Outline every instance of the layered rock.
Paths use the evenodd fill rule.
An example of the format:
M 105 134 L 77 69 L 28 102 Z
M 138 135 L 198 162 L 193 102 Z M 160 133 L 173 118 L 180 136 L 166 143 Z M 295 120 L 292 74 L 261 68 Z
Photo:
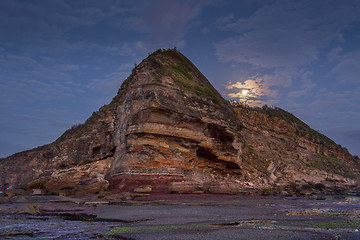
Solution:
M 241 154 L 242 140 L 240 134 L 241 124 L 230 104 L 222 98 L 195 66 L 185 57 L 175 50 L 159 50 L 151 55 L 137 66 L 127 80 L 125 80 L 117 95 L 110 104 L 103 107 L 84 124 L 70 129 L 52 144 L 14 155 L 1 161 L 2 175 L 1 184 L 5 186 L 12 185 L 25 185 L 35 179 L 46 181 L 44 185 L 49 192 L 57 193 L 61 190 L 75 191 L 78 186 L 84 186 L 84 181 L 90 173 L 82 174 L 79 166 L 84 164 L 93 165 L 100 160 L 110 162 L 111 168 L 98 172 L 110 182 L 110 191 L 130 191 L 139 186 L 151 184 L 153 192 L 168 192 L 170 182 L 183 181 L 192 181 L 200 184 L 226 178 L 229 174 L 241 175 Z M 59 171 L 62 177 L 57 176 Z
M 124 82 L 111 103 L 102 107 L 83 124 L 68 130 L 53 143 L 0 160 L 0 186 L 5 187 L 12 185 L 45 190 L 49 193 L 62 194 L 78 194 L 97 193 L 108 189 L 113 192 L 126 192 L 131 191 L 193 193 L 222 193 L 233 194 L 260 188 L 289 185 L 294 182 L 303 183 L 311 182 L 346 187 L 358 184 L 359 174 L 359 160 L 353 157 L 345 150 L 328 139 L 316 134 L 309 128 L 296 120 L 287 121 L 281 118 L 272 116 L 268 112 L 241 106 L 234 107 L 219 94 L 195 66 L 185 57 L 175 50 L 158 50 L 139 64 Z
M 321 183 L 323 185 L 328 187 L 353 188 L 359 188 L 360 170 L 360 161 L 358 157 L 354 157 L 346 150 L 325 136 L 315 131 L 293 115 L 279 108 L 270 108 L 266 106 L 262 108 L 253 108 L 238 104 L 234 104 L 234 108 L 238 116 L 242 121 L 244 127 L 241 133 L 246 141 L 243 151 L 243 156 L 244 180 L 248 181 L 256 186 L 270 187 L 296 184 L 301 185 Z
M 241 163 L 241 139 L 239 133 L 241 129 L 241 124 L 232 108 L 211 85 L 208 81 L 189 60 L 176 51 L 157 51 L 136 67 L 133 74 L 123 85 L 115 99 L 118 103 L 117 112 L 119 119 L 115 133 L 117 137 L 117 153 L 110 172 L 110 189 L 116 191 L 124 189 L 128 190 L 137 185 L 152 182 L 153 192 L 167 190 L 170 182 L 179 181 L 188 181 L 203 182 L 225 177 L 230 172 L 240 175 Z

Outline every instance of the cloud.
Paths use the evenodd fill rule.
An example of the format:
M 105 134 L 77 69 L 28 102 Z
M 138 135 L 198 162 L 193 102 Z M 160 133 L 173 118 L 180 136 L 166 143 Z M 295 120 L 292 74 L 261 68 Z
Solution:
M 292 83 L 292 79 L 295 74 L 294 72 L 293 74 L 293 70 L 288 69 L 286 70 L 277 70 L 273 72 L 275 73 L 269 74 L 264 74 L 263 79 L 264 77 L 264 83 L 265 81 L 268 85 L 280 87 L 289 87 Z
M 230 99 L 245 103 L 251 106 L 258 106 L 267 104 L 268 105 L 272 105 L 278 102 L 277 97 L 278 91 L 271 89 L 269 84 L 262 78 L 255 76 L 251 78 L 244 81 L 240 81 L 233 83 L 229 83 L 226 87 L 227 91 L 228 91 L 227 95 Z
M 225 26 L 231 23 L 234 18 L 234 14 L 230 13 L 230 14 L 223 16 L 220 17 L 216 19 L 216 21 L 215 25 L 219 27 L 220 28 L 222 28 L 225 24 Z
M 343 133 L 344 137 L 344 138 L 349 140 L 349 143 L 351 140 L 351 146 L 352 144 L 353 148 L 352 150 L 354 151 L 356 150 L 358 155 L 360 156 L 360 152 L 358 148 L 358 147 L 360 144 L 360 129 L 353 129 L 350 131 L 346 131 Z
M 349 112 L 350 106 L 354 106 L 354 101 L 356 97 L 352 95 L 357 93 L 356 92 L 344 91 L 340 92 L 335 92 L 326 90 L 325 92 L 324 90 L 319 92 L 314 95 L 314 100 L 310 102 L 307 106 L 311 110 L 319 113 L 320 112 L 330 112 L 333 114 L 344 117 L 345 116 L 349 114 L 345 112 Z
M 341 52 L 343 49 L 340 47 L 336 47 L 332 49 L 331 49 L 327 55 L 327 58 L 331 61 L 338 60 L 339 57 Z
M 198 16 L 201 11 L 203 4 L 194 4 L 190 2 L 185 1 L 167 0 L 154 0 L 156 1 L 151 1 L 144 15 L 144 19 L 149 27 L 151 32 L 152 38 L 157 40 L 158 42 L 167 43 L 174 43 L 178 41 L 183 37 L 186 32 L 189 26 L 188 22 Z
M 26 99 L 26 103 L 33 101 L 68 98 L 73 97 L 80 91 L 79 82 L 74 81 L 72 75 L 88 67 L 86 65 L 54 63 L 46 63 L 30 57 L 10 54 L 5 55 L 0 55 L 0 99 L 3 104 L 20 103 Z
M 257 10 L 253 16 L 245 19 L 241 18 L 234 22 L 226 25 L 223 29 L 237 34 L 236 36 L 228 38 L 216 44 L 216 54 L 222 62 L 232 61 L 240 63 L 248 63 L 255 67 L 262 68 L 287 67 L 295 67 L 308 64 L 318 59 L 320 50 L 328 45 L 333 41 L 337 41 L 342 30 L 353 21 L 357 19 L 360 8 L 359 2 L 353 1 L 349 1 L 350 4 L 346 4 L 336 1 L 300 1 L 278 0 Z
M 309 94 L 312 89 L 318 85 L 314 84 L 312 80 L 308 79 L 302 81 L 302 85 L 300 86 L 299 90 L 291 91 L 288 93 L 288 97 L 293 98 L 297 98 L 302 97 Z
M 8 68 L 12 68 L 17 69 L 17 70 L 27 68 L 38 67 L 41 65 L 34 59 L 26 56 L 22 56 L 11 54 L 6 55 L 4 54 L 5 55 L 0 55 L 0 66 L 6 67 L 4 69 Z
M 360 61 L 360 51 L 355 51 L 357 52 L 352 52 L 341 56 L 337 55 L 338 62 L 337 63 L 333 69 L 331 70 L 331 74 L 334 74 L 336 78 L 340 80 L 341 82 L 352 83 L 358 83 L 360 80 L 360 69 L 359 65 Z
M 322 104 L 335 101 L 322 93 L 323 99 L 319 98 L 319 95 L 312 95 L 316 90 L 316 86 L 320 86 L 325 83 L 326 76 L 321 76 L 319 71 L 330 71 L 324 69 L 334 66 L 330 73 L 344 82 L 351 83 L 357 82 L 360 74 L 357 64 L 360 60 L 360 53 L 343 54 L 342 44 L 346 43 L 343 35 L 345 31 L 350 29 L 353 23 L 359 20 L 360 2 L 351 0 L 346 1 L 347 4 L 333 0 L 327 1 L 314 1 L 276 0 L 265 3 L 248 17 L 239 17 L 229 14 L 217 19 L 217 24 L 227 37 L 215 44 L 215 53 L 219 60 L 245 69 L 251 73 L 257 72 L 257 77 L 261 79 L 263 85 L 258 87 L 264 89 L 264 95 L 257 97 L 257 104 L 271 100 L 275 102 L 281 102 L 283 106 L 291 103 L 295 105 L 300 97 L 309 96 L 317 98 L 312 103 L 311 107 L 320 108 Z M 240 99 L 244 99 L 240 92 L 236 93 L 231 92 L 231 96 Z M 339 106 L 341 100 L 337 100 L 333 106 Z M 322 66 L 317 65 L 321 61 Z
M 288 92 L 287 96 L 291 99 L 293 100 L 300 97 L 303 97 L 310 94 L 313 89 L 317 86 L 311 78 L 310 80 L 310 75 L 312 75 L 312 72 L 306 71 L 301 74 L 300 75 L 300 86 L 297 87 L 296 90 L 295 90 Z
M 62 36 L 65 32 L 80 26 L 93 25 L 104 17 L 104 12 L 99 8 L 85 5 L 70 3 L 64 0 L 35 1 L 27 2 L 16 0 L 12 1 L 1 1 L 0 6 L 0 33 L 11 37 L 28 36 L 36 37 L 43 36 Z
M 231 83 L 226 86 L 226 88 L 228 91 L 227 95 L 232 99 L 237 99 L 241 102 L 245 102 L 251 106 L 268 105 L 273 105 L 279 102 L 281 97 L 279 94 L 282 89 L 290 87 L 293 81 L 294 76 L 298 75 L 298 73 L 294 73 L 294 70 L 288 69 L 281 69 L 265 74 L 257 74 L 251 77 L 244 81 L 240 80 L 233 84 Z M 242 92 L 242 90 L 249 90 L 245 96 Z M 304 76 L 307 74 L 303 74 Z M 304 85 L 306 84 L 304 81 Z
M 75 71 L 86 68 L 89 66 L 87 65 L 70 64 L 58 64 L 60 65 L 56 65 L 52 67 L 54 69 L 60 71 Z
M 117 91 L 120 87 L 123 81 L 127 78 L 130 73 L 131 69 L 135 66 L 127 63 L 119 66 L 117 71 L 112 72 L 108 74 L 104 77 L 99 78 L 91 79 L 87 87 L 94 90 L 104 92 L 107 96 L 107 102 L 110 98 L 115 96 Z
M 333 91 L 323 88 L 314 92 L 311 97 L 304 97 L 300 99 L 290 99 L 294 102 L 289 102 L 287 103 L 296 114 L 298 116 L 303 120 L 311 124 L 310 126 L 316 129 L 325 129 L 324 133 L 335 126 L 344 126 L 342 132 L 353 128 L 358 129 L 358 122 L 355 120 L 360 118 L 360 107 L 358 103 L 360 102 L 360 89 L 341 91 Z M 337 132 L 338 136 L 341 133 Z

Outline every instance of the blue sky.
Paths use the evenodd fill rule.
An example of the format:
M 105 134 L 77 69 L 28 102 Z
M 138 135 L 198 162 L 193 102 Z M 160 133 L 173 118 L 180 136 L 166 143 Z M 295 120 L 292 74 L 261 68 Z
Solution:
M 17 0 L 1 0 L 0 8 L 0 158 L 20 151 L 36 147 L 53 141 L 72 125 L 84 122 L 98 108 L 110 102 L 123 81 L 130 73 L 132 68 L 150 53 L 160 48 L 176 47 L 194 63 L 225 98 L 236 100 L 259 106 L 264 104 L 278 106 L 294 114 L 314 128 L 348 149 L 355 155 L 360 155 L 360 0 L 263 0 L 235 0 L 231 1 L 203 0 L 154 0 L 150 1 L 104 0 L 100 1 L 44 0 L 23 1 Z M 242 90 L 248 90 L 246 95 L 241 94 Z

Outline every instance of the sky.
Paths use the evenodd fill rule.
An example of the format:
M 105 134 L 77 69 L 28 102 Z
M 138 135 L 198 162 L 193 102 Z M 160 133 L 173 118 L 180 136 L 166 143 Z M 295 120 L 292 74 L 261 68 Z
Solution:
M 83 122 L 103 105 L 108 104 L 116 94 L 124 79 L 130 74 L 133 67 L 152 52 L 160 48 L 176 48 L 191 60 L 225 98 L 256 106 L 266 105 L 280 107 L 294 114 L 314 129 L 326 135 L 345 147 L 354 155 L 360 154 L 360 1 L 356 0 L 198 0 L 100 0 L 0 0 L 0 157 L 5 157 L 14 153 L 52 142 L 71 126 Z

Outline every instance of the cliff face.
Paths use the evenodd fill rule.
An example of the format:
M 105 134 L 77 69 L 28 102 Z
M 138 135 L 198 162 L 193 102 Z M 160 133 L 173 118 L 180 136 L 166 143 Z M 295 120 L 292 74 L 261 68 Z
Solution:
M 358 186 L 360 163 L 359 158 L 353 156 L 346 150 L 325 136 L 315 131 L 293 115 L 279 108 L 271 108 L 267 107 L 259 108 L 251 108 L 237 104 L 235 104 L 234 108 L 238 116 L 242 121 L 244 127 L 241 133 L 246 142 L 243 152 L 243 166 L 246 177 L 246 180 L 257 186 L 284 186 L 290 183 L 307 184 L 313 184 L 320 183 L 330 187 L 335 187 Z
M 232 107 L 211 85 L 208 81 L 189 60 L 175 50 L 156 51 L 137 66 L 129 77 L 124 82 L 118 93 L 110 104 L 103 107 L 82 125 L 69 130 L 53 143 L 36 149 L 14 155 L 1 162 L 2 173 L 1 185 L 27 185 L 30 181 L 41 178 L 31 185 L 43 185 L 48 191 L 57 193 L 64 189 L 76 189 L 87 186 L 84 182 L 94 183 L 91 176 L 99 175 L 110 182 L 110 191 L 128 191 L 139 185 L 152 183 L 154 191 L 168 191 L 169 183 L 179 181 L 189 181 L 201 184 L 223 178 L 230 173 L 240 175 L 240 170 L 242 141 L 240 137 L 241 124 Z M 76 176 L 72 177 L 72 172 L 77 172 Z M 101 169 L 97 165 L 101 162 Z
M 65 191 L 69 194 L 78 193 L 93 193 L 108 189 L 114 192 L 131 191 L 138 186 L 151 184 L 154 192 L 193 192 L 206 191 L 216 193 L 235 193 L 251 188 L 271 187 L 277 185 L 285 185 L 295 181 L 301 183 L 310 182 L 346 186 L 357 184 L 360 162 L 326 137 L 315 134 L 299 122 L 271 116 L 268 112 L 241 106 L 231 106 L 229 102 L 225 101 L 200 72 L 187 58 L 175 50 L 158 50 L 139 64 L 124 82 L 111 103 L 102 107 L 83 124 L 69 130 L 53 143 L 39 148 L 16 154 L 0 161 L 1 187 L 12 185 L 44 188 L 48 191 L 57 194 Z
M 110 171 L 111 180 L 110 185 L 111 190 L 129 190 L 137 185 L 153 182 L 154 190 L 167 190 L 170 182 L 183 181 L 195 181 L 201 183 L 208 182 L 228 172 L 240 173 L 241 141 L 239 133 L 241 129 L 241 124 L 230 104 L 224 100 L 189 60 L 176 51 L 158 51 L 151 55 L 136 68 L 133 74 L 124 84 L 115 98 L 117 103 L 116 114 L 119 118 L 116 122 L 115 132 L 117 149 Z
M 95 184 L 99 182 L 104 183 L 104 187 L 109 184 L 104 181 L 104 176 L 108 171 L 113 160 L 116 147 L 114 144 L 113 131 L 113 126 L 114 116 L 109 112 L 103 112 L 93 115 L 84 125 L 78 126 L 67 131 L 58 139 L 52 144 L 42 146 L 35 149 L 15 154 L 0 161 L 0 169 L 1 173 L 0 180 L 1 187 L 16 186 L 26 186 L 46 188 L 51 192 L 58 193 L 65 189 L 74 189 L 77 185 L 82 186 L 80 180 L 93 183 L 95 179 L 99 180 Z

